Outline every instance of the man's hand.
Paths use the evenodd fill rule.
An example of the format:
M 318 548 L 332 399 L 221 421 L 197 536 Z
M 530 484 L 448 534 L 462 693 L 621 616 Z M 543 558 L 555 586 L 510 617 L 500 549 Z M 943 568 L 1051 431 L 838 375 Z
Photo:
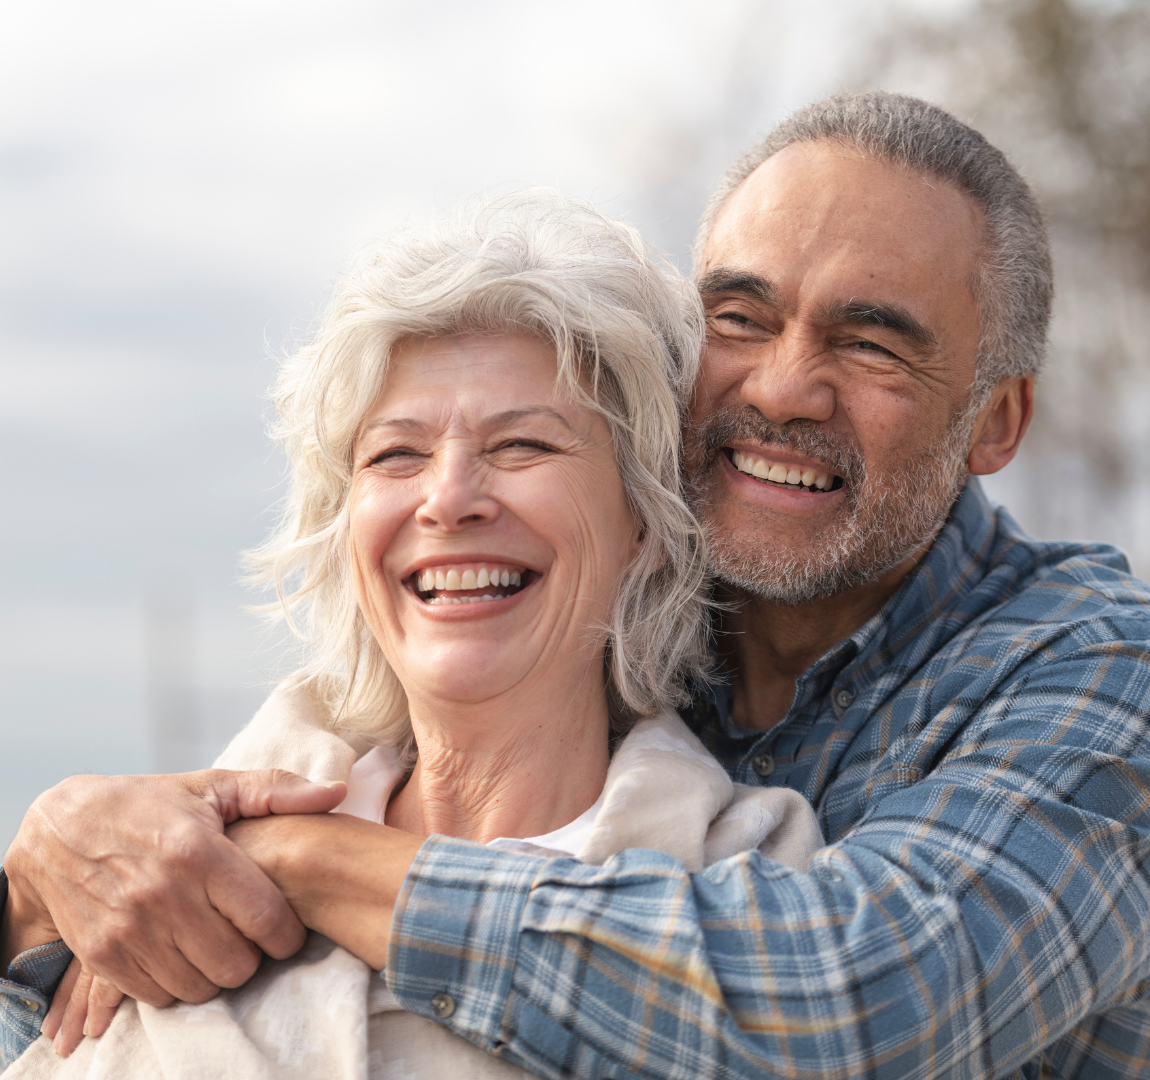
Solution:
M 37 798 L 4 859 L 11 890 L 0 939 L 0 955 L 63 937 L 105 1000 L 119 991 L 159 1007 L 178 1000 L 206 1002 L 222 987 L 240 986 L 255 972 L 262 950 L 277 959 L 292 955 L 303 943 L 305 931 L 275 884 L 223 834 L 225 825 L 242 817 L 326 812 L 343 800 L 345 785 L 317 785 L 284 771 L 236 772 L 209 770 L 170 776 L 72 777 Z

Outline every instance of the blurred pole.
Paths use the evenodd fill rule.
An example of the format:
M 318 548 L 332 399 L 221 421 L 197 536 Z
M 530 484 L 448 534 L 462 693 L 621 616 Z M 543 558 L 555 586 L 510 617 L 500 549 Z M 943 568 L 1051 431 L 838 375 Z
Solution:
M 148 598 L 145 607 L 145 650 L 151 761 L 153 771 L 161 773 L 186 771 L 202 767 L 204 763 L 199 760 L 204 741 L 199 720 L 197 685 L 197 634 L 194 602 L 189 594 L 156 593 Z

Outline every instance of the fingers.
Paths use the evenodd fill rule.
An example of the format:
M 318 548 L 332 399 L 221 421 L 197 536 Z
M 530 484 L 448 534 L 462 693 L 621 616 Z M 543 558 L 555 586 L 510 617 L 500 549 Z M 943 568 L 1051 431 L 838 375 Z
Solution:
M 99 1037 L 107 1031 L 124 996 L 116 987 L 97 976 L 92 982 L 88 997 L 87 1019 L 83 1027 L 84 1034 L 90 1037 Z
M 154 1006 L 162 1008 L 177 1000 L 198 1003 L 209 1000 L 216 993 L 217 987 L 208 977 L 189 961 L 166 931 L 150 932 L 153 928 L 145 926 L 127 946 L 106 947 L 101 941 L 85 954 L 85 967 L 122 993 Z M 177 925 L 184 913 L 177 908 L 169 914 Z M 220 916 L 213 911 L 210 917 L 222 922 Z
M 226 849 L 205 882 L 208 900 L 226 922 L 226 930 L 239 930 L 250 948 L 252 942 L 270 956 L 280 959 L 293 955 L 303 946 L 307 931 L 279 889 L 251 858 L 225 838 L 220 838 Z M 260 956 L 257 950 L 252 967 L 226 974 L 217 962 L 208 968 L 198 961 L 209 959 L 197 952 L 198 959 L 189 957 L 220 986 L 239 986 L 254 972 Z M 233 942 L 227 949 L 219 948 L 216 955 L 232 964 L 241 962 Z
M 52 1031 L 45 1030 L 49 1024 L 47 1016 L 41 1032 L 53 1038 L 54 1052 L 61 1057 L 69 1057 L 85 1036 L 98 1037 L 106 1032 L 124 995 L 104 980 L 94 976 L 74 959 L 53 1002 L 53 1008 L 66 1000 Z M 68 990 L 66 999 L 60 992 Z
M 87 1014 L 89 992 L 93 977 L 85 968 L 81 970 L 70 995 L 60 1027 L 53 1041 L 55 1053 L 61 1057 L 68 1057 L 83 1039 L 85 1022 Z
M 214 804 L 225 824 L 242 817 L 261 817 L 270 814 L 292 814 L 325 813 L 335 808 L 346 797 L 346 784 L 342 782 L 315 783 L 295 774 L 282 770 L 231 771 L 224 770 L 207 770 L 196 775 L 204 785 L 202 796 Z
M 82 967 L 79 957 L 74 957 L 66 971 L 54 995 L 49 1009 L 41 1025 L 41 1031 L 45 1036 L 54 1039 L 60 1027 L 68 1003 L 71 997 L 72 992 L 81 973 Z

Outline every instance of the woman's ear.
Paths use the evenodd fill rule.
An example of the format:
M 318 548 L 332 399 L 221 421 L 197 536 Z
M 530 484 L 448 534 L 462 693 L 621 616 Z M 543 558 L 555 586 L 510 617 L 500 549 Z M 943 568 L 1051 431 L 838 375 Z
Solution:
M 1005 379 L 997 386 L 990 401 L 979 415 L 973 430 L 967 462 L 969 470 L 973 475 L 988 475 L 1000 470 L 1013 459 L 1033 416 L 1034 400 L 1034 375 Z

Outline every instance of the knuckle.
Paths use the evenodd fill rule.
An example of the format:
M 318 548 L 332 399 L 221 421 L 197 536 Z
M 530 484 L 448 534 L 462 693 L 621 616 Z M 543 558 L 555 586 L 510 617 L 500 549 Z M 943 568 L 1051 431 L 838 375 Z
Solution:
M 141 991 L 132 995 L 145 1003 L 158 1008 L 165 1008 L 177 1001 L 175 996 L 159 987 L 155 986 Z
M 185 991 L 181 995 L 181 999 L 192 1004 L 203 1004 L 211 1000 L 217 996 L 220 991 L 218 986 L 208 983 L 196 986 Z
M 241 986 L 245 983 L 254 975 L 260 964 L 260 956 L 257 952 L 249 954 L 237 952 L 226 960 L 215 974 L 214 982 L 221 987 L 232 988 Z
M 245 919 L 244 929 L 247 936 L 255 941 L 280 935 L 284 930 L 292 928 L 292 923 L 285 919 L 283 911 L 267 906 L 249 914 Z
M 114 1009 L 123 998 L 123 994 L 111 983 L 101 978 L 96 978 L 93 982 L 89 995 L 90 1006 L 94 1006 L 104 1009 Z
M 164 830 L 160 839 L 161 859 L 163 863 L 178 869 L 194 869 L 204 865 L 212 849 L 212 840 L 215 834 L 205 830 L 199 822 L 182 822 Z

